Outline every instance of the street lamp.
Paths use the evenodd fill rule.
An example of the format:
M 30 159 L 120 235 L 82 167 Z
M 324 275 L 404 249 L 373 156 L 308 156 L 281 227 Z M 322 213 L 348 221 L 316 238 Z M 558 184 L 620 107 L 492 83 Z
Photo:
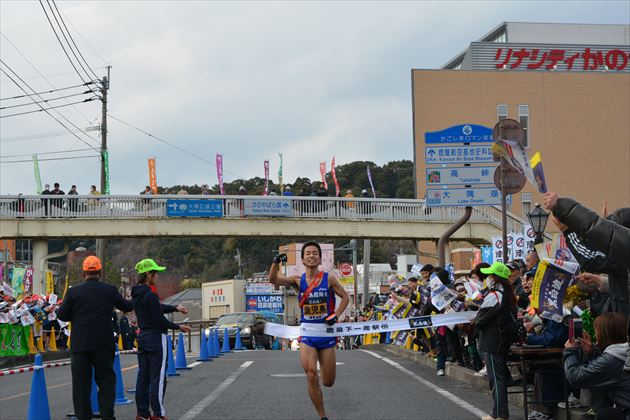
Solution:
M 543 242 L 543 234 L 550 214 L 544 211 L 541 207 L 539 203 L 536 203 L 533 211 L 527 213 L 528 220 L 532 227 L 536 235 L 535 239 L 534 244 L 539 244 Z

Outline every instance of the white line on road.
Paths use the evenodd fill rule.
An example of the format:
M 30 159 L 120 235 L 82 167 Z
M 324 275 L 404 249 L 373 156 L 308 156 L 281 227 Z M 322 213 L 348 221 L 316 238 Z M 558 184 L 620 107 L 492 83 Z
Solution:
M 389 364 L 395 367 L 399 370 L 409 375 L 419 382 L 428 387 L 457 405 L 478 417 L 488 416 L 487 414 L 469 403 L 446 390 L 428 381 L 402 366 L 396 362 L 371 351 L 361 350 L 362 351 L 384 361 Z
M 232 383 L 233 383 L 242 372 L 254 362 L 252 361 L 246 361 L 211 393 L 191 409 L 182 416 L 179 420 L 192 420 L 197 418 L 205 408 L 209 405 Z
M 198 365 L 202 364 L 202 362 L 198 361 L 196 362 L 194 362 L 187 365 L 187 367 L 192 368 Z

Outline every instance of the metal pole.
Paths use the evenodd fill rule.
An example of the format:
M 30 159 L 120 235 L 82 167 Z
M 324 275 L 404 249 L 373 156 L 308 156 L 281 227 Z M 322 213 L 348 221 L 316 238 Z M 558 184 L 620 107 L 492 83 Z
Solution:
M 353 238 L 350 243 L 352 247 L 352 262 L 353 266 L 354 286 L 353 284 L 354 292 L 354 303 L 355 311 L 359 311 L 358 298 L 358 286 L 357 263 L 357 241 Z
M 502 221 L 502 225 L 503 259 L 503 263 L 507 263 L 508 259 L 507 229 L 507 203 L 506 196 L 505 177 L 506 167 L 507 161 L 503 158 L 501 158 L 500 168 L 501 198 Z
M 454 224 L 445 231 L 440 237 L 437 244 L 438 248 L 438 263 L 440 267 L 444 268 L 446 264 L 446 244 L 451 235 L 453 234 L 462 226 L 469 220 L 472 214 L 472 207 L 468 206 L 465 209 L 464 215 Z
M 364 307 L 367 305 L 369 297 L 370 263 L 370 253 L 371 241 L 368 239 L 364 239 L 364 248 L 363 271 L 363 287 L 362 306 Z

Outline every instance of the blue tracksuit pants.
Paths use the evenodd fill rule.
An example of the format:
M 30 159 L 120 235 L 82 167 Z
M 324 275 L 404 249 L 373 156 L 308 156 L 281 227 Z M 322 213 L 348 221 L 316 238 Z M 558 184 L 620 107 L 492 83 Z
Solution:
M 163 403 L 166 386 L 167 348 L 167 336 L 159 331 L 142 331 L 138 337 L 138 362 L 139 368 L 136 387 L 136 398 L 137 414 L 142 417 L 149 417 L 151 408 L 154 416 L 166 416 L 166 411 Z

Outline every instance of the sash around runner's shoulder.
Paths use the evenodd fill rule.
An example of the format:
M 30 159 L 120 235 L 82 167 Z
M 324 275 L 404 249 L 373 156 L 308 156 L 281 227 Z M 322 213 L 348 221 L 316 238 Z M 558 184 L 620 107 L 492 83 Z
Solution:
M 324 273 L 320 272 L 317 276 L 315 280 L 310 284 L 307 287 L 303 293 L 301 298 L 299 302 L 299 307 L 302 308 L 310 295 L 315 288 L 318 287 L 322 280 Z M 307 278 L 305 273 L 305 275 L 305 282 Z
M 364 322 L 344 323 L 337 323 L 333 325 L 304 323 L 299 326 L 289 326 L 267 322 L 264 329 L 264 333 L 268 335 L 285 338 L 296 338 L 300 336 L 319 337 L 331 337 L 350 336 L 374 333 L 389 332 L 467 323 L 472 322 L 478 311 L 463 311 L 460 312 L 399 319 L 377 320 Z

